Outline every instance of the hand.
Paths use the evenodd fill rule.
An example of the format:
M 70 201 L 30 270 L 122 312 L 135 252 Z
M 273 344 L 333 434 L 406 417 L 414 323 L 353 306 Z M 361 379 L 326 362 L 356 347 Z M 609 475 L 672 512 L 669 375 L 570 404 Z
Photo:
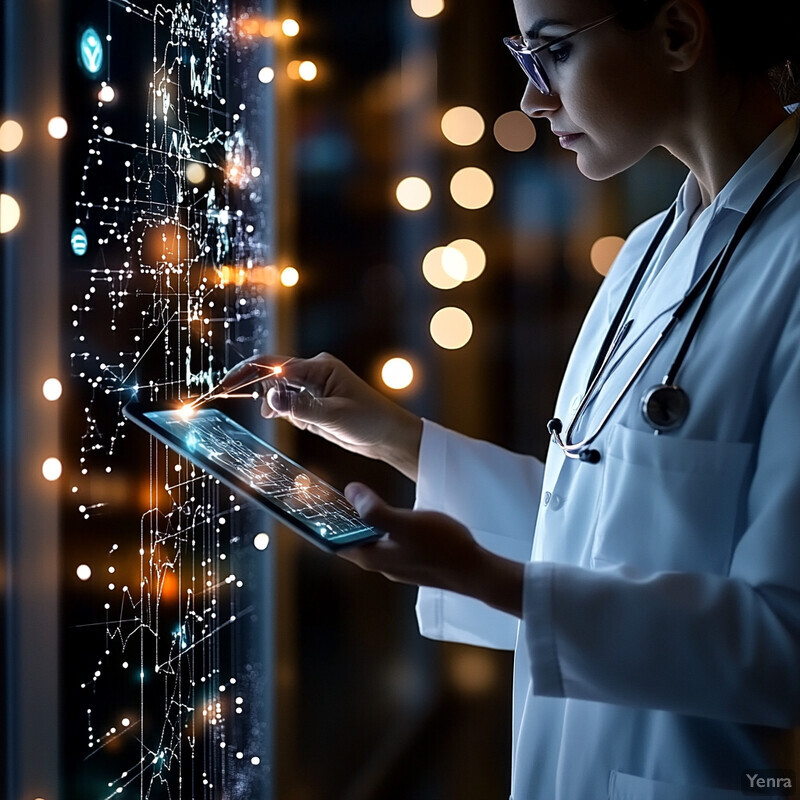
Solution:
M 282 417 L 297 427 L 314 433 L 350 451 L 387 462 L 411 479 L 416 480 L 422 423 L 418 417 L 396 404 L 355 375 L 345 364 L 326 352 L 309 359 L 285 358 L 274 356 L 255 356 L 237 365 L 222 379 L 222 386 L 229 389 L 260 383 L 264 394 L 261 412 L 265 418 Z
M 338 555 L 366 570 L 379 572 L 394 581 L 452 591 L 479 599 L 497 609 L 522 617 L 522 592 L 524 565 L 495 555 L 479 546 L 466 527 L 454 519 L 438 512 L 405 510 L 391 507 L 369 488 L 360 483 L 350 483 L 344 491 L 364 521 L 387 533 L 375 542 L 341 550 Z

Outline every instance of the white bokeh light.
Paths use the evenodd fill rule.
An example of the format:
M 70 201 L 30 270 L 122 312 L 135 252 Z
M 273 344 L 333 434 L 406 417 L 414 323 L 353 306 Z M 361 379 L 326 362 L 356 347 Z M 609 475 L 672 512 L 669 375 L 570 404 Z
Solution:
M 414 379 L 414 370 L 412 365 L 406 358 L 400 357 L 394 357 L 387 360 L 384 364 L 381 370 L 381 378 L 385 385 L 392 389 L 399 390 L 404 389 L 411 385 Z

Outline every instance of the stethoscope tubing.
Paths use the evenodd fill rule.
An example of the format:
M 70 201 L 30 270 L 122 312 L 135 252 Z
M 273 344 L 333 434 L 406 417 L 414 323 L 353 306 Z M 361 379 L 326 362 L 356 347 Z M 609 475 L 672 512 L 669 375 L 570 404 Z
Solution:
M 676 378 L 734 252 L 755 219 L 776 191 L 800 153 L 800 132 L 789 151 L 737 226 L 731 238 L 679 304 L 667 323 L 636 367 L 593 432 L 579 443 L 572 443 L 570 439 L 575 427 L 591 400 L 602 374 L 630 328 L 632 320 L 623 321 L 629 311 L 654 255 L 676 218 L 677 200 L 668 210 L 639 265 L 604 339 L 594 363 L 581 401 L 573 416 L 564 438 L 560 436 L 562 424 L 558 419 L 551 419 L 547 427 L 554 441 L 562 450 L 567 458 L 578 459 L 595 463 L 600 459 L 599 452 L 587 448 L 601 433 L 608 421 L 661 345 L 699 296 L 700 301 L 679 349 L 660 386 L 653 387 L 646 395 L 661 387 L 670 387 L 687 397 L 684 391 L 677 386 Z M 664 429 L 649 419 L 643 407 L 643 415 L 657 434 Z M 669 428 L 678 427 L 682 420 Z M 688 400 L 684 414 L 688 412 Z

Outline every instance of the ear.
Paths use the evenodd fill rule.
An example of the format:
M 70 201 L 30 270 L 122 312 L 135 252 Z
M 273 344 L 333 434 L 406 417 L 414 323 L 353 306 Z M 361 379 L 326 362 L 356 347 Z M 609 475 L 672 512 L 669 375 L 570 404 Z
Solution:
M 659 37 L 668 66 L 676 72 L 683 72 L 694 66 L 711 43 L 710 23 L 707 12 L 700 0 L 671 0 L 662 7 L 656 19 Z

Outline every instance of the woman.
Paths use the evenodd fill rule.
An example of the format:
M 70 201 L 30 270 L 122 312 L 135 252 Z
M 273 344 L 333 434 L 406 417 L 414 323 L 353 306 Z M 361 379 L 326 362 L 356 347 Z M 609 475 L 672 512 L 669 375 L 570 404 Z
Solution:
M 556 405 L 546 464 L 449 432 L 390 403 L 329 355 L 284 363 L 285 380 L 310 391 L 290 392 L 282 382 L 267 380 L 264 416 L 280 416 L 356 452 L 386 461 L 418 483 L 415 511 L 390 508 L 362 484 L 348 486 L 348 496 L 366 520 L 388 532 L 378 543 L 345 552 L 359 566 L 421 587 L 418 612 L 422 633 L 437 638 L 516 649 L 512 800 L 720 800 L 737 797 L 747 788 L 779 796 L 788 776 L 768 772 L 793 766 L 793 729 L 800 721 L 800 190 L 798 120 L 785 110 L 800 55 L 796 2 L 765 0 L 742 21 L 723 0 L 515 0 L 521 35 L 506 41 L 529 77 L 521 108 L 529 115 L 546 119 L 585 176 L 601 180 L 632 165 L 657 146 L 665 147 L 691 170 L 673 208 L 633 231 L 591 308 L 575 346 Z M 227 386 L 257 377 L 264 357 L 242 364 L 226 376 Z

